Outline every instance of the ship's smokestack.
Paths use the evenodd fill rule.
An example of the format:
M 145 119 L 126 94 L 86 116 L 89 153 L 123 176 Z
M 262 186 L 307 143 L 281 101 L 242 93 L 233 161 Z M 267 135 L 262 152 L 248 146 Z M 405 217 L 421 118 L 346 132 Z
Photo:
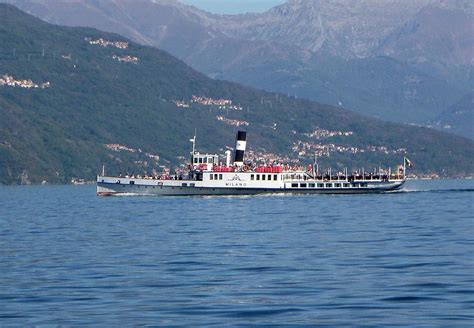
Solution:
M 235 150 L 234 161 L 234 165 L 238 166 L 242 166 L 243 165 L 244 155 L 246 148 L 246 132 L 244 131 L 238 131 L 237 134 Z

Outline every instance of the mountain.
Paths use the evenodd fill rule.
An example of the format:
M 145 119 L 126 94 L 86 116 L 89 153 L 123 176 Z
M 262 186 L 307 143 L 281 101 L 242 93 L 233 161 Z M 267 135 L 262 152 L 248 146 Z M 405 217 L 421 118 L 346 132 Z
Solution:
M 283 95 L 254 89 L 229 82 L 213 80 L 187 66 L 183 62 L 160 50 L 132 42 L 121 36 L 88 28 L 63 27 L 49 24 L 25 13 L 10 5 L 0 5 L 0 116 L 0 183 L 64 183 L 73 178 L 93 179 L 104 163 L 108 173 L 161 171 L 163 167 L 180 167 L 189 151 L 189 139 L 197 128 L 199 149 L 224 153 L 226 145 L 233 146 L 235 130 L 245 128 L 248 132 L 250 149 L 247 156 L 259 159 L 266 153 L 272 154 L 267 160 L 284 158 L 295 163 L 310 161 L 318 152 L 320 167 L 332 166 L 341 169 L 346 165 L 350 168 L 364 165 L 367 169 L 397 163 L 406 155 L 416 164 L 415 173 L 437 173 L 444 176 L 463 176 L 473 174 L 473 141 L 429 129 L 384 122 L 359 115 L 343 109 Z
M 425 124 L 434 120 L 451 105 L 474 88 L 471 58 L 474 51 L 474 40 L 472 32 L 474 5 L 469 0 L 375 0 L 293 0 L 260 14 L 230 15 L 213 15 L 173 0 L 99 0 L 3 0 L 17 5 L 28 12 L 52 23 L 73 26 L 87 26 L 122 34 L 143 44 L 156 46 L 169 52 L 210 77 L 224 79 L 348 108 L 358 112 L 391 121 Z
M 254 14 L 238 15 L 219 20 L 217 24 L 223 24 L 223 29 L 227 34 L 246 39 L 259 40 L 270 40 L 279 42 L 283 44 L 289 44 L 310 50 L 314 52 L 325 51 L 346 58 L 362 58 L 369 57 L 377 46 L 380 40 L 393 31 L 396 26 L 403 26 L 407 16 L 412 16 L 431 1 L 427 0 L 406 1 L 402 0 L 359 0 L 355 1 L 339 0 L 291 0 L 286 3 L 275 7 L 262 14 Z
M 291 0 L 262 14 L 236 15 L 215 20 L 212 26 L 218 27 L 227 34 L 244 39 L 273 41 L 285 44 L 289 44 L 316 52 L 325 52 L 345 58 L 366 58 L 380 55 L 389 56 L 404 62 L 417 62 L 423 57 L 426 61 L 454 65 L 463 65 L 470 64 L 473 50 L 472 29 L 474 14 L 474 4 L 467 0 L 416 0 L 412 1 L 398 0 Z
M 454 132 L 458 134 L 468 136 L 472 139 L 474 139 L 474 126 L 473 122 L 474 116 L 474 92 L 471 92 L 463 97 L 445 111 L 441 113 L 435 122 L 435 124 L 443 128 L 448 130 L 452 129 L 456 129 Z

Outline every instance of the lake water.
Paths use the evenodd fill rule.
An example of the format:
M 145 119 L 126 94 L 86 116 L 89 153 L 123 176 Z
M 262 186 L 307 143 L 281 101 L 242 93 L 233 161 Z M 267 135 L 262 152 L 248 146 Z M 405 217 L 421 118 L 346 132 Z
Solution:
M 111 326 L 279 326 L 424 326 L 469 327 L 474 325 L 474 221 L 473 216 L 474 180 L 458 181 L 409 181 L 405 192 L 368 195 L 326 195 L 227 197 L 95 197 L 95 186 L 58 186 L 0 187 L 0 326 L 76 326 L 80 325 Z

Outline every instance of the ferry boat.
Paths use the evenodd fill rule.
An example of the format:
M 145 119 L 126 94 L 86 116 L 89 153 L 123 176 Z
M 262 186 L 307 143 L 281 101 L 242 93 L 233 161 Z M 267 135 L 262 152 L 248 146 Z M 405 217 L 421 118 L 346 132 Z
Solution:
M 116 195 L 241 195 L 249 195 L 267 193 L 287 193 L 310 194 L 314 193 L 337 194 L 370 193 L 377 193 L 393 191 L 401 188 L 406 180 L 406 166 L 411 164 L 408 159 L 404 158 L 403 165 L 398 166 L 396 172 L 392 173 L 390 169 L 384 173 L 371 173 L 361 172 L 348 174 L 347 170 L 343 173 L 332 174 L 330 170 L 323 174 L 319 173 L 316 163 L 305 168 L 286 165 L 265 165 L 257 166 L 244 162 L 244 156 L 246 148 L 246 131 L 238 131 L 233 159 L 231 150 L 226 151 L 225 163 L 221 162 L 218 154 L 202 154 L 196 150 L 196 135 L 190 140 L 192 144 L 191 159 L 186 176 L 181 175 L 167 176 L 107 176 L 103 170 L 102 174 L 97 176 L 97 195 L 103 196 Z

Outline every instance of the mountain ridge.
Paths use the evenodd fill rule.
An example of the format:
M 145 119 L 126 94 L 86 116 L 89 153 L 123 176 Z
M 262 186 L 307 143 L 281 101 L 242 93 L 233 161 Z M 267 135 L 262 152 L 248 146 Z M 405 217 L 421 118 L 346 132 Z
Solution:
M 65 183 L 74 178 L 93 179 L 104 163 L 110 175 L 121 172 L 148 173 L 161 170 L 165 167 L 180 168 L 189 150 L 188 139 L 198 127 L 199 149 L 222 152 L 234 143 L 235 130 L 245 128 L 249 134 L 249 155 L 258 160 L 268 153 L 267 161 L 278 158 L 298 163 L 311 162 L 315 152 L 319 152 L 320 167 L 331 165 L 335 168 L 394 165 L 407 155 L 416 165 L 415 172 L 422 174 L 435 173 L 441 176 L 472 176 L 474 142 L 432 130 L 384 122 L 359 115 L 346 110 L 276 93 L 270 93 L 229 82 L 213 80 L 194 70 L 164 51 L 135 43 L 119 35 L 88 28 L 63 27 L 49 24 L 22 12 L 10 5 L 0 5 L 0 116 L 0 184 L 29 183 Z
M 143 44 L 155 46 L 167 51 L 208 76 L 248 84 L 258 88 L 304 97 L 337 106 L 342 105 L 360 113 L 404 123 L 429 124 L 450 106 L 474 88 L 474 80 L 469 55 L 474 49 L 474 41 L 468 32 L 473 23 L 473 4 L 468 1 L 417 0 L 408 2 L 399 0 L 374 1 L 359 0 L 348 5 L 347 0 L 315 1 L 304 0 L 294 1 L 275 7 L 262 14 L 226 15 L 215 15 L 175 1 L 161 0 L 141 0 L 133 2 L 121 0 L 95 2 L 86 0 L 67 1 L 61 0 L 1 0 L 16 4 L 31 13 L 56 24 L 93 27 L 121 34 Z M 455 129 L 458 133 L 472 138 L 472 132 L 464 129 Z M 401 73 L 395 81 L 390 74 L 398 68 Z M 443 31 L 441 42 L 435 33 L 425 31 Z M 375 86 L 372 82 L 371 75 L 379 81 Z M 310 6 L 310 10 L 303 10 L 304 6 Z M 447 48 L 443 44 L 455 45 Z M 340 70 L 341 63 L 345 71 Z M 361 93 L 368 96 L 359 97 Z

